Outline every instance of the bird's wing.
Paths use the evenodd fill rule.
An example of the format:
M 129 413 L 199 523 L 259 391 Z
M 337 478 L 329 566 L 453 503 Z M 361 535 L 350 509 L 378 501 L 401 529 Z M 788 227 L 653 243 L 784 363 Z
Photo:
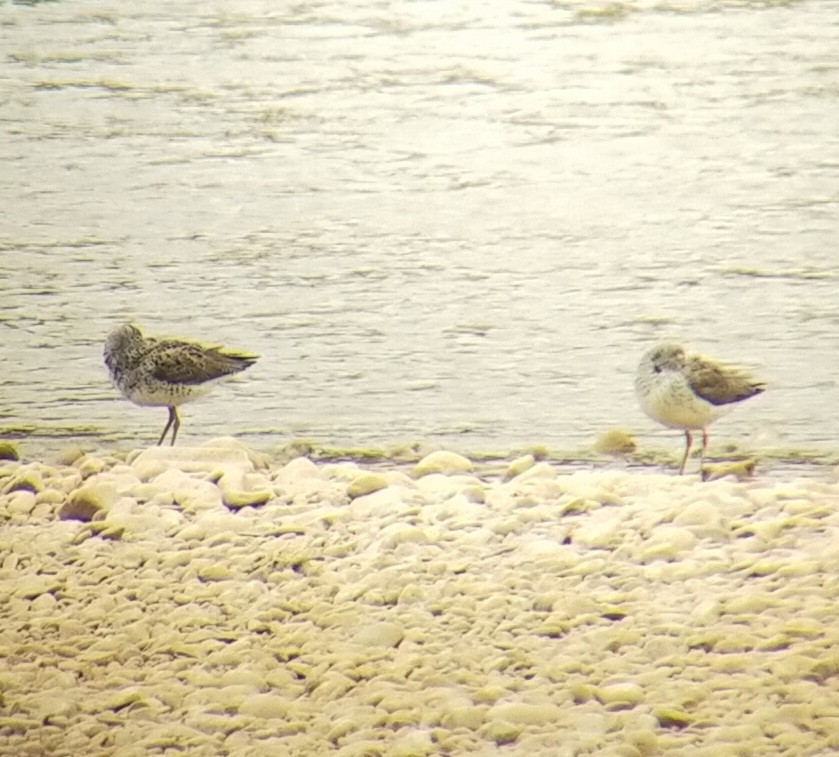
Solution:
M 765 391 L 765 384 L 756 379 L 743 369 L 718 363 L 700 355 L 692 355 L 686 360 L 685 375 L 693 391 L 701 398 L 714 405 L 723 405 L 741 401 Z
M 175 384 L 199 384 L 225 377 L 243 370 L 253 364 L 257 356 L 225 352 L 217 347 L 206 347 L 194 343 L 166 340 L 158 341 L 144 357 L 152 362 L 151 375 L 158 380 Z

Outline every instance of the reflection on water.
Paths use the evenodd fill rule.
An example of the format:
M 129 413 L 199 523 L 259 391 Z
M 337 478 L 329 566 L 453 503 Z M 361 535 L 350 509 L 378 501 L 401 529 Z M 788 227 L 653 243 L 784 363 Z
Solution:
M 833 441 L 839 307 L 836 260 L 839 3 L 601 3 L 515 3 L 504 12 L 487 2 L 313 3 L 287 8 L 264 2 L 104 5 L 99 2 L 0 5 L 0 36 L 5 50 L 0 239 L 0 328 L 3 365 L 0 425 L 46 445 L 53 434 L 152 443 L 166 411 L 134 408 L 110 387 L 101 359 L 101 341 L 114 324 L 132 318 L 148 330 L 220 342 L 264 355 L 248 376 L 183 411 L 190 439 L 235 432 L 263 443 L 300 435 L 335 444 L 369 444 L 421 439 L 467 449 L 541 443 L 567 448 L 588 444 L 605 426 L 620 425 L 669 441 L 637 408 L 632 387 L 636 361 L 649 342 L 672 335 L 705 352 L 747 362 L 772 385 L 765 396 L 718 422 L 714 436 L 756 444 L 812 447 Z

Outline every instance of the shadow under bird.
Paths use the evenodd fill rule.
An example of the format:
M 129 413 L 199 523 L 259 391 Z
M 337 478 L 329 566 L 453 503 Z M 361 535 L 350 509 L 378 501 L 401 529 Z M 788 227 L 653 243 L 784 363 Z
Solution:
M 206 396 L 219 381 L 245 370 L 256 362 L 259 356 L 229 351 L 219 346 L 208 346 L 192 341 L 144 336 L 137 326 L 126 324 L 114 330 L 106 339 L 104 350 L 104 360 L 114 384 L 127 399 L 140 406 L 168 407 L 169 413 L 168 421 L 157 444 L 161 446 L 171 426 L 172 430 L 171 445 L 174 445 L 181 422 L 177 410 L 179 405 Z
M 708 426 L 740 402 L 763 392 L 767 385 L 741 368 L 723 363 L 711 358 L 688 351 L 678 343 L 662 343 L 648 350 L 641 359 L 635 379 L 636 394 L 643 410 L 649 417 L 667 427 L 684 430 L 687 445 L 678 473 L 683 474 L 693 441 L 692 431 L 702 431 L 701 461 L 705 458 L 708 442 Z

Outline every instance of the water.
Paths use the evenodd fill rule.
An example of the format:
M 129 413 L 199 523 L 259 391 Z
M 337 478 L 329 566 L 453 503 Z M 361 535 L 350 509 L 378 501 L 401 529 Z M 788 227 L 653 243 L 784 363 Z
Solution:
M 446 2 L 427 0 L 288 3 L 257 1 L 108 3 L 90 1 L 0 4 L 0 129 L 0 341 L 0 434 L 25 438 L 30 449 L 87 438 L 106 446 L 154 443 L 166 419 L 165 409 L 140 409 L 117 397 L 101 362 L 102 341 L 111 327 L 131 318 L 148 331 L 220 342 L 264 356 L 246 375 L 183 411 L 182 444 L 232 432 L 264 448 L 301 436 L 326 444 L 359 446 L 420 440 L 470 451 L 539 443 L 562 449 L 584 448 L 605 428 L 624 425 L 652 444 L 679 447 L 678 435 L 659 429 L 638 410 L 631 383 L 641 351 L 662 337 L 676 337 L 705 352 L 750 364 L 772 387 L 715 425 L 713 437 L 766 447 L 831 448 L 836 429 L 839 298 L 836 234 L 839 219 L 839 2 Z

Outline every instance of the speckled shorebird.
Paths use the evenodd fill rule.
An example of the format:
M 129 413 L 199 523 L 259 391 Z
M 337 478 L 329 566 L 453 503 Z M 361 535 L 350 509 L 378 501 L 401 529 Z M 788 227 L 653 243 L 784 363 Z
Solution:
M 170 428 L 173 428 L 171 444 L 174 445 L 180 425 L 177 406 L 204 396 L 212 390 L 214 384 L 253 365 L 259 356 L 227 351 L 218 346 L 209 346 L 190 341 L 147 337 L 134 325 L 126 324 L 111 332 L 105 341 L 104 360 L 114 384 L 127 399 L 140 406 L 166 406 L 170 415 L 157 445 L 162 444 Z
M 683 429 L 687 445 L 678 473 L 683 474 L 693 441 L 692 431 L 702 430 L 702 460 L 708 445 L 708 426 L 738 403 L 764 391 L 765 384 L 740 368 L 724 364 L 710 358 L 686 351 L 680 344 L 664 343 L 652 348 L 644 354 L 639 365 L 635 381 L 636 394 L 645 413 L 654 420 L 670 428 Z

